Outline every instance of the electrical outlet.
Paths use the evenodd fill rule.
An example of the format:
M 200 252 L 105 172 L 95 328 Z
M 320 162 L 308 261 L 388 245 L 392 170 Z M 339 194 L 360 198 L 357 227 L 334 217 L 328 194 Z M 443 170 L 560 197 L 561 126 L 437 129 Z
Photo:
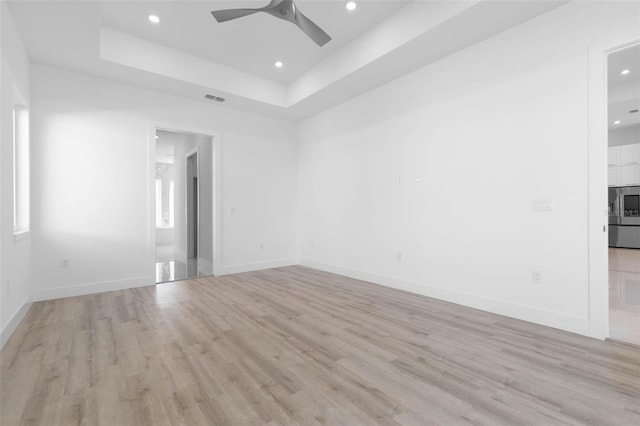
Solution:
M 264 243 L 260 243 L 260 249 L 263 250 L 264 250 Z
M 399 262 L 401 262 L 403 258 L 403 256 L 402 252 L 397 252 L 396 255 L 396 260 Z
M 536 270 L 532 270 L 532 283 L 533 283 L 537 284 L 542 283 L 542 275 L 541 271 Z
M 402 183 L 401 178 L 402 177 L 398 176 L 396 178 L 396 184 L 400 184 Z
M 62 258 L 64 259 L 60 259 L 59 264 L 60 268 L 69 268 L 70 266 L 70 260 L 67 258 Z
M 309 244 L 310 248 L 314 248 L 315 246 L 315 245 L 314 241 L 310 241 Z

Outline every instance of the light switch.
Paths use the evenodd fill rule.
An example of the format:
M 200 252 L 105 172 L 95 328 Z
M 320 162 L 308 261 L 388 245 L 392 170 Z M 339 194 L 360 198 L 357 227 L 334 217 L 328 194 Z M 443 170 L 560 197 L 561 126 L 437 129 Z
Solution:
M 537 284 L 542 283 L 542 272 L 538 270 L 533 270 L 532 273 L 532 283 L 536 283 Z
M 532 208 L 531 206 L 532 211 L 537 212 L 548 212 L 552 211 L 552 200 L 549 198 L 539 198 L 535 199 L 532 199 Z

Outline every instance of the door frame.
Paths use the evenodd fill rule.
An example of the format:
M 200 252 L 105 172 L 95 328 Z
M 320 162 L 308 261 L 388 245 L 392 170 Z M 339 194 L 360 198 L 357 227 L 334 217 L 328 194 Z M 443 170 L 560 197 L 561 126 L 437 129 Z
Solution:
M 212 148 L 212 165 L 214 169 L 212 173 L 212 211 L 213 215 L 212 222 L 213 233 L 212 238 L 212 245 L 214 249 L 212 271 L 213 275 L 220 275 L 223 257 L 222 250 L 222 167 L 222 139 L 221 132 L 212 129 L 202 128 L 168 122 L 151 120 L 148 124 L 148 182 L 147 203 L 148 233 L 147 237 L 148 245 L 147 249 L 149 278 L 155 285 L 156 266 L 155 190 L 156 134 L 157 130 L 203 135 L 211 138 Z M 200 153 L 197 160 L 200 161 Z
M 640 39 L 627 40 L 617 40 L 591 45 L 588 50 L 588 189 L 588 260 L 589 332 L 592 337 L 603 340 L 609 337 L 608 245 L 608 184 L 607 180 L 608 160 L 607 156 L 608 140 L 608 54 L 640 43 Z

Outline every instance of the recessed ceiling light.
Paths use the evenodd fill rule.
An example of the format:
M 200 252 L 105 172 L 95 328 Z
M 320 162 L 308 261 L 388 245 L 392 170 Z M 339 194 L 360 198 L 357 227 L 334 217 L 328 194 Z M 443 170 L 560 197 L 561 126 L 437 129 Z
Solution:
M 159 23 L 160 21 L 159 17 L 156 15 L 152 14 L 148 16 L 149 21 L 153 23 Z
M 345 5 L 346 9 L 350 11 L 352 11 L 356 9 L 357 7 L 357 3 L 354 1 L 348 1 Z
M 284 66 L 283 62 L 278 60 L 274 62 L 274 66 L 277 68 L 282 68 Z
M 617 125 L 621 123 L 621 121 L 619 120 L 617 120 L 612 124 Z
M 157 135 L 155 135 L 155 139 L 159 139 L 159 136 Z
M 621 73 L 622 75 L 626 75 L 630 73 L 630 70 L 629 69 L 625 69 L 621 71 Z

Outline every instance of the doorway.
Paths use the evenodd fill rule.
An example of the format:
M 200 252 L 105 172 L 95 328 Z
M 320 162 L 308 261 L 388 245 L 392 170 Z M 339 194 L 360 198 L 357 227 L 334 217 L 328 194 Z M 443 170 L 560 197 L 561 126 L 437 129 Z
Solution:
M 640 42 L 609 53 L 607 60 L 607 103 L 608 113 L 607 134 L 608 162 L 607 166 L 608 186 L 608 210 L 609 220 L 608 233 L 609 333 L 610 339 L 640 346 L 640 172 Z
M 187 153 L 186 158 L 186 204 L 187 212 L 186 216 L 187 220 L 187 259 L 198 259 L 198 222 L 199 210 L 198 206 L 199 200 L 198 177 L 198 154 L 197 149 L 192 153 Z
M 214 187 L 214 145 L 212 136 L 164 129 L 156 129 L 155 140 L 155 271 L 156 283 L 177 281 L 213 275 L 214 255 Z

